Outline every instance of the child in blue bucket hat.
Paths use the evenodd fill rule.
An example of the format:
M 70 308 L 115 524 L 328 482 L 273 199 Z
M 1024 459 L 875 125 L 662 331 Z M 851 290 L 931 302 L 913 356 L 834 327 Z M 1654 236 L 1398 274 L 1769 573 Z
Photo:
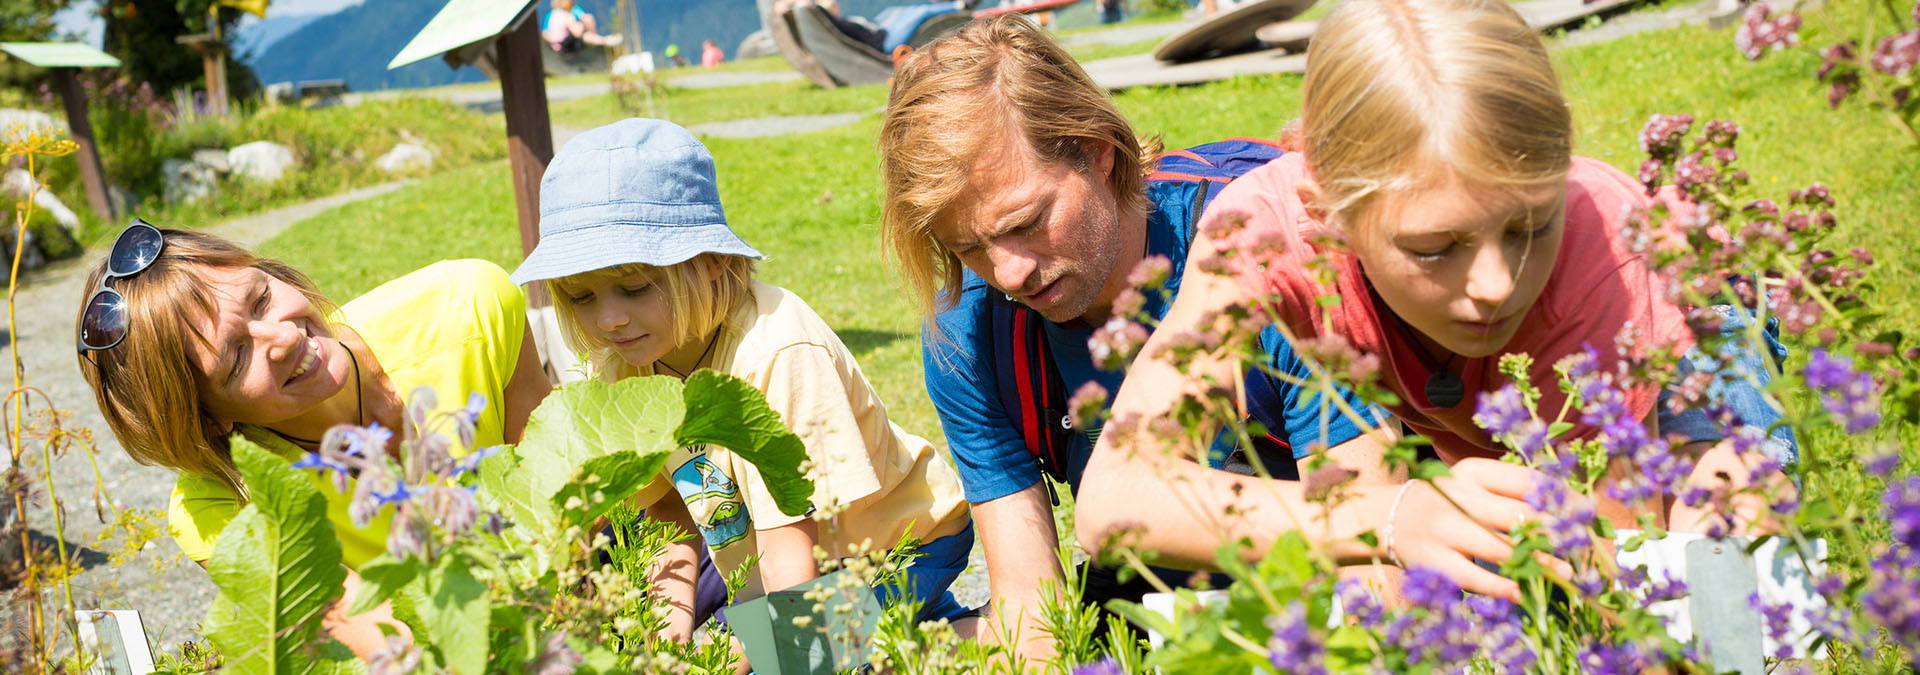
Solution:
M 757 554 L 758 571 L 735 599 L 746 600 L 818 577 L 814 546 L 842 558 L 912 537 L 922 542 L 899 584 L 875 588 L 884 603 L 909 595 L 921 603 L 920 620 L 953 619 L 967 635 L 978 618 L 955 600 L 948 588 L 965 566 L 974 540 L 970 516 L 955 472 L 927 441 L 894 425 L 853 356 L 823 320 L 798 295 L 754 279 L 759 253 L 730 230 L 718 197 L 712 156 L 690 132 L 664 120 L 630 119 L 580 134 L 565 145 L 549 165 L 541 183 L 539 245 L 510 277 L 516 283 L 547 282 L 565 338 L 603 380 L 663 374 L 681 379 L 704 367 L 736 376 L 756 387 L 805 445 L 815 486 L 813 516 L 789 516 L 780 512 L 756 467 L 723 447 L 684 447 L 669 457 L 660 477 L 641 490 L 634 500 L 654 517 L 697 529 L 721 572 L 731 574 Z M 677 608 L 692 607 L 693 582 L 669 580 L 665 590 Z M 675 613 L 673 634 L 691 634 L 691 613 Z M 678 555 L 692 559 L 689 540 Z

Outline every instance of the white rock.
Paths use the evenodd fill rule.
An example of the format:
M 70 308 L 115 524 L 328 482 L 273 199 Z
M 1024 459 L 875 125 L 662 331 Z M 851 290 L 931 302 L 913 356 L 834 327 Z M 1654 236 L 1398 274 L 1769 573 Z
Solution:
M 396 145 L 389 151 L 375 161 L 376 168 L 389 173 L 394 173 L 433 166 L 434 156 L 432 151 L 420 145 L 403 142 Z
M 163 160 L 162 167 L 165 186 L 165 199 L 171 203 L 176 203 L 197 201 L 210 196 L 218 181 L 218 175 L 210 168 L 196 162 L 171 158 Z
M 264 182 L 271 182 L 279 179 L 296 163 L 292 151 L 286 147 L 270 141 L 256 141 L 232 148 L 228 153 L 227 162 L 232 173 L 236 176 Z
M 33 199 L 35 209 L 51 217 L 71 234 L 79 224 L 78 216 L 69 208 L 46 185 L 41 184 Z M 25 169 L 12 169 L 5 174 L 3 181 L 5 193 L 12 199 L 24 197 L 34 185 L 34 181 Z
M 652 74 L 655 70 L 652 52 L 641 52 L 623 56 L 616 59 L 610 64 L 610 73 L 615 76 L 638 74 Z
M 192 161 L 206 166 L 219 174 L 227 174 L 230 170 L 227 151 L 219 149 L 199 149 L 192 152 Z
M 9 135 L 16 126 L 20 127 L 24 133 L 31 133 L 35 128 L 64 133 L 66 129 L 64 122 L 57 120 L 47 113 L 38 111 L 19 109 L 0 109 L 0 136 Z

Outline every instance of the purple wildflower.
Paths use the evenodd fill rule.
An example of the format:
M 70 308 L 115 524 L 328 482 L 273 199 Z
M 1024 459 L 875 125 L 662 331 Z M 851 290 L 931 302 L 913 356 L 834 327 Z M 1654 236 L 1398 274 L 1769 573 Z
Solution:
M 1440 573 L 1424 567 L 1415 567 L 1407 570 L 1402 591 L 1413 607 L 1390 623 L 1385 632 L 1388 643 L 1403 647 L 1410 665 L 1430 664 L 1438 672 L 1464 671 L 1484 649 L 1487 656 L 1502 664 L 1517 664 L 1521 671 L 1536 658 L 1522 639 L 1515 607 L 1507 600 L 1480 596 L 1463 598 L 1459 587 Z
M 1893 541 L 1898 545 L 1908 548 L 1910 552 L 1920 550 L 1920 476 L 1909 476 L 1905 480 L 1889 484 L 1884 495 L 1884 501 L 1887 519 L 1890 524 Z
M 1579 660 L 1585 672 L 1597 675 L 1636 675 L 1653 669 L 1660 664 L 1655 651 L 1635 642 L 1626 642 L 1617 644 L 1592 643 L 1581 650 Z
M 1413 567 L 1406 570 L 1402 591 L 1405 598 L 1414 605 L 1434 609 L 1442 608 L 1460 600 L 1461 588 L 1449 578 L 1435 569 L 1424 567 Z
M 1284 614 L 1267 616 L 1266 623 L 1273 633 L 1267 644 L 1269 661 L 1277 672 L 1283 673 L 1312 674 L 1323 675 L 1328 672 L 1325 663 L 1325 651 L 1321 641 L 1312 634 L 1305 607 L 1297 600 L 1290 603 Z
M 1824 349 L 1816 348 L 1811 351 L 1804 375 L 1806 383 L 1818 392 L 1825 409 L 1853 435 L 1878 425 L 1880 419 L 1878 386 L 1868 372 L 1853 370 L 1851 359 L 1831 357 Z
M 1868 473 L 1876 476 L 1885 477 L 1889 475 L 1900 465 L 1900 454 L 1896 451 L 1887 451 L 1869 457 L 1866 461 L 1865 468 Z
M 1072 675 L 1126 675 L 1125 671 L 1114 659 L 1110 657 L 1096 662 L 1081 665 L 1076 667 L 1071 671 Z
M 1345 614 L 1354 618 L 1360 626 L 1372 630 L 1380 630 L 1385 625 L 1385 611 L 1378 599 L 1363 581 L 1355 579 L 1343 579 L 1336 583 L 1336 594 Z
M 1776 643 L 1776 651 L 1769 655 L 1775 658 L 1789 658 L 1793 655 L 1792 614 L 1793 605 L 1786 603 L 1769 603 L 1763 600 L 1757 592 L 1749 596 L 1749 605 L 1760 613 L 1768 637 Z
M 1474 421 L 1493 437 L 1501 440 L 1528 462 L 1532 463 L 1539 452 L 1547 446 L 1547 428 L 1544 423 L 1534 418 L 1518 388 L 1510 384 L 1492 392 L 1482 392 L 1478 396 Z

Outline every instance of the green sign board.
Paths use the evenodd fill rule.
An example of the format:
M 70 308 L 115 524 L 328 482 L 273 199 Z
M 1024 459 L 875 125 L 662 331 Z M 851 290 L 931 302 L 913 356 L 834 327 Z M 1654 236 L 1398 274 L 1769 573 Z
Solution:
M 499 35 L 544 0 L 452 0 L 389 62 L 389 69 L 397 68 Z
M 0 50 L 31 65 L 44 68 L 63 67 L 117 67 L 122 64 L 118 59 L 92 46 L 82 43 L 28 42 L 0 42 Z

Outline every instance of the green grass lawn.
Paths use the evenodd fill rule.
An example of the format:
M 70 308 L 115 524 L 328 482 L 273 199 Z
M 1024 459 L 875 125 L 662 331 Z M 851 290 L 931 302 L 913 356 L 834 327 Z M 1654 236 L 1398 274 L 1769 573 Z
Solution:
M 758 117 L 812 115 L 875 110 L 886 103 L 886 85 L 871 85 L 822 89 L 802 79 L 753 86 L 700 89 L 684 89 L 666 85 L 653 95 L 650 109 L 639 97 L 629 97 L 631 108 L 625 107 L 616 95 L 596 96 L 551 104 L 550 114 L 554 124 L 589 128 L 638 115 L 674 121 L 683 125 Z
M 1829 111 L 1812 75 L 1818 60 L 1795 51 L 1750 64 L 1734 52 L 1731 32 L 1685 27 L 1555 52 L 1564 88 L 1576 114 L 1578 151 L 1630 170 L 1639 164 L 1638 131 L 1651 113 L 1685 113 L 1740 122 L 1742 163 L 1769 196 L 1784 201 L 1786 191 L 1819 180 L 1838 196 L 1841 227 L 1833 247 L 1869 246 L 1881 262 L 1868 298 L 1886 312 L 1885 325 L 1913 335 L 1920 326 L 1920 223 L 1920 149 L 1910 148 L 1878 114 L 1852 105 Z M 711 139 L 726 209 L 739 234 L 768 254 L 762 276 L 805 297 L 853 348 L 900 425 L 937 440 L 941 432 L 923 389 L 917 340 L 920 321 L 878 244 L 879 189 L 874 144 L 878 118 L 813 134 L 754 140 Z M 519 256 L 506 166 L 494 162 L 430 178 L 417 185 L 295 225 L 263 248 L 311 272 L 329 293 L 343 299 L 435 259 L 479 255 L 512 268 Z M 1115 97 L 1142 134 L 1159 134 L 1171 148 L 1232 136 L 1273 136 L 1299 112 L 1298 77 L 1245 77 L 1203 86 L 1130 90 Z M 1872 540 L 1884 540 L 1884 524 L 1875 519 L 1878 486 L 1858 471 L 1857 457 L 1880 447 L 1903 447 L 1909 469 L 1920 464 L 1920 427 L 1890 422 L 1869 442 L 1824 434 L 1803 438 L 1806 490 L 1832 496 L 1837 506 L 1862 518 L 1858 530 L 1834 533 L 1837 566 L 1857 567 Z M 739 117 L 868 109 L 883 102 L 883 88 L 820 90 L 792 83 L 673 94 L 671 117 L 683 123 Z M 618 113 L 586 102 L 556 107 L 555 120 L 585 126 L 615 119 Z

